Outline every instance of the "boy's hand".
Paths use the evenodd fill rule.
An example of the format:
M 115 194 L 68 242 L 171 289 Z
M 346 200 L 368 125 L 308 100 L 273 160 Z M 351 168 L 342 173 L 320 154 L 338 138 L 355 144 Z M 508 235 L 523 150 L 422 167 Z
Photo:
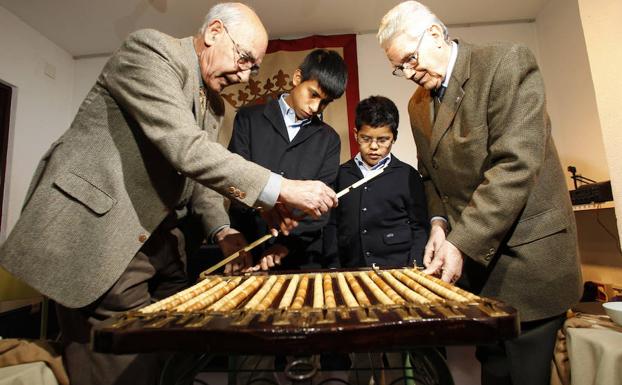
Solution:
M 289 251 L 285 246 L 279 244 L 275 244 L 264 252 L 260 261 L 260 262 L 251 268 L 247 269 L 247 271 L 269 270 L 271 268 L 281 264 L 281 260 L 288 255 Z
M 247 242 L 243 234 L 231 227 L 226 227 L 216 233 L 215 238 L 224 256 L 227 257 L 233 254 L 247 245 Z M 224 274 L 230 274 L 240 270 L 242 270 L 251 266 L 252 262 L 251 254 L 247 252 L 241 252 L 239 257 L 235 260 L 225 265 Z

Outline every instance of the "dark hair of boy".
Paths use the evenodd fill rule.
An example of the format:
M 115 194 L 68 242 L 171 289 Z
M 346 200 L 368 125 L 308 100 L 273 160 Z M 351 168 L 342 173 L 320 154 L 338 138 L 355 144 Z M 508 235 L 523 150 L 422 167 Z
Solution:
M 397 137 L 399 121 L 399 112 L 394 102 L 387 98 L 382 96 L 371 96 L 359 102 L 356 109 L 355 125 L 358 131 L 365 125 L 372 127 L 382 127 L 386 126 L 390 127 L 395 140 Z
M 343 59 L 336 51 L 323 49 L 316 49 L 306 56 L 299 68 L 301 72 L 303 82 L 309 80 L 316 80 L 324 93 L 331 99 L 337 99 L 344 93 L 347 80 L 347 68 Z

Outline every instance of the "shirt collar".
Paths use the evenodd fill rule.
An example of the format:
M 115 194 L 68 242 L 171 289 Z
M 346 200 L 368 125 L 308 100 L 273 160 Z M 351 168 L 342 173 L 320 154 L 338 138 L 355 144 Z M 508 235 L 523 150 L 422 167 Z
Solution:
M 370 168 L 368 164 L 363 161 L 360 151 L 354 158 L 355 162 L 359 168 L 363 171 L 363 169 L 367 170 L 368 171 L 372 171 L 380 169 L 385 167 L 390 163 L 391 159 L 391 153 L 388 154 L 383 158 L 375 165 Z
M 443 87 L 447 88 L 452 73 L 457 59 L 458 51 L 458 45 L 455 41 L 451 41 L 451 52 L 447 70 L 442 86 Z
M 278 101 L 281 112 L 284 118 L 285 122 L 288 127 L 293 126 L 303 126 L 311 122 L 311 118 L 301 120 L 297 120 L 294 109 L 289 106 L 285 100 L 285 98 L 290 94 L 284 93 L 279 97 Z

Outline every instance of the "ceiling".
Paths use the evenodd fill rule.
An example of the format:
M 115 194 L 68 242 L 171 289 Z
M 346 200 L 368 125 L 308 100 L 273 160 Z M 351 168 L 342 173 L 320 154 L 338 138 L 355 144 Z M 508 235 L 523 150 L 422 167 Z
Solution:
M 0 0 L 0 5 L 18 17 L 75 57 L 106 54 L 115 50 L 127 34 L 140 28 L 155 28 L 178 37 L 192 35 L 200 25 L 203 17 L 216 0 Z M 255 9 L 268 29 L 271 38 L 296 37 L 317 34 L 358 33 L 375 31 L 381 18 L 387 10 L 401 1 L 397 0 L 250 0 L 245 2 Z M 517 20 L 534 19 L 549 0 L 422 0 L 448 25 L 457 25 L 502 22 Z

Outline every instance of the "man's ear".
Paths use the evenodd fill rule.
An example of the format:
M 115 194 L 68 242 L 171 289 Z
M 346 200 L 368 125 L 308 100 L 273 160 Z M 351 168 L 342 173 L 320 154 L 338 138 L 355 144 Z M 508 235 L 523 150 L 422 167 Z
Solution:
M 436 45 L 440 47 L 443 41 L 444 43 L 445 39 L 443 29 L 437 24 L 432 24 L 428 29 L 430 35 L 434 40 Z
M 300 69 L 296 69 L 293 74 L 292 79 L 292 83 L 294 86 L 295 87 L 302 83 L 302 74 Z
M 224 26 L 221 20 L 215 18 L 205 29 L 203 35 L 204 44 L 209 47 L 209 46 L 213 46 L 217 38 L 220 34 L 224 32 Z

